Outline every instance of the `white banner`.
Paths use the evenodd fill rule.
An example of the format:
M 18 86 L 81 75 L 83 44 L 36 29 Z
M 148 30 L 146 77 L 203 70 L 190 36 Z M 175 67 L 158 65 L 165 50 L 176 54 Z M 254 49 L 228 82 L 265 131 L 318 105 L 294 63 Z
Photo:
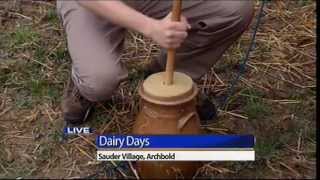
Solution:
M 100 161 L 255 161 L 255 154 L 254 150 L 214 150 L 209 151 L 203 150 L 196 151 L 196 150 L 181 151 L 181 150 L 177 151 L 171 150 L 154 150 L 150 151 L 150 150 L 135 151 L 127 150 L 121 151 L 113 150 L 115 151 L 105 150 L 97 150 L 97 160 Z

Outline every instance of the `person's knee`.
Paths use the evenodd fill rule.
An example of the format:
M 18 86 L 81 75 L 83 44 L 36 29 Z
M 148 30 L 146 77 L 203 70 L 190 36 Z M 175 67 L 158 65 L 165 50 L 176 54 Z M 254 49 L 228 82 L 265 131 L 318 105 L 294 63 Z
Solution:
M 231 35 L 238 32 L 243 32 L 247 28 L 251 21 L 253 17 L 254 8 L 252 0 L 235 0 L 231 1 L 220 1 L 219 10 L 212 13 L 207 18 L 202 21 L 198 22 L 199 27 L 204 30 L 208 32 L 208 34 L 212 33 L 212 35 L 216 35 L 218 33 L 223 29 L 223 34 L 227 32 Z M 217 8 L 213 6 L 217 6 L 215 1 L 210 1 L 207 3 L 213 3 L 208 6 L 213 8 Z M 217 17 L 217 13 L 219 14 Z
M 240 22 L 242 29 L 243 27 L 243 30 L 247 29 L 247 28 L 251 22 L 253 18 L 254 12 L 254 6 L 252 1 L 239 1 L 243 4 L 241 4 L 239 10 L 239 14 L 241 17 L 241 24 Z
M 254 1 L 249 0 L 243 1 L 239 0 L 241 1 L 232 1 L 230 4 L 226 5 L 225 12 L 226 10 L 226 14 L 232 17 L 234 17 L 234 23 L 233 23 L 231 28 L 235 30 L 236 31 L 242 32 L 247 29 L 247 28 L 252 20 L 254 11 L 253 2 Z
M 234 41 L 246 30 L 252 19 L 253 15 L 253 2 L 250 0 L 237 0 L 239 1 L 234 0 L 230 1 L 207 1 L 206 7 L 207 15 L 205 15 L 200 19 L 196 22 L 195 26 L 197 30 L 192 35 L 188 37 L 188 42 L 192 47 L 201 48 L 219 42 L 226 42 L 230 40 Z M 212 9 L 212 12 L 211 12 L 207 9 Z
M 101 72 L 96 74 L 96 78 L 95 76 L 94 79 L 91 83 L 91 87 L 93 96 L 90 100 L 97 101 L 105 100 L 111 97 L 113 93 L 117 88 L 120 82 L 119 77 L 117 77 L 117 74 L 119 73 L 113 72 Z
M 93 102 L 108 100 L 112 95 L 118 87 L 122 79 L 121 76 L 121 71 L 116 69 L 106 69 L 103 71 L 97 71 L 85 79 L 83 81 L 80 85 L 79 89 L 82 95 L 87 99 Z

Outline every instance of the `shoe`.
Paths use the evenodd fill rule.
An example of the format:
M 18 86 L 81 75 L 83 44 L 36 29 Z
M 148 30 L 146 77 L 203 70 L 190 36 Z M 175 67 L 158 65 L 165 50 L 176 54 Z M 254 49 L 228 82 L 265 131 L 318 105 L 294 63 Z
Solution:
M 81 95 L 79 91 L 75 86 L 71 78 L 69 78 L 69 80 L 65 89 L 62 102 L 62 106 L 64 121 L 67 123 L 74 125 L 78 125 L 83 123 L 86 122 L 94 104 L 94 103 L 89 101 L 83 97 Z
M 208 96 L 202 93 L 199 96 L 198 103 L 196 107 L 197 111 L 197 112 L 199 116 L 201 124 L 206 124 L 210 122 L 208 121 L 214 121 L 217 117 L 217 109 L 214 103 L 210 100 Z

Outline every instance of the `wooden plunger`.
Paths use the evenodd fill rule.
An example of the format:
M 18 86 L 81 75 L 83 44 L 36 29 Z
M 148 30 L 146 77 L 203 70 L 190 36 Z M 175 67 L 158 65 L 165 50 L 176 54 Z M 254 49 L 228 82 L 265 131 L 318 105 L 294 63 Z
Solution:
M 166 74 L 166 83 L 167 85 L 171 85 L 173 83 L 173 79 L 175 64 L 175 49 L 169 49 L 168 48 L 167 55 Z M 181 0 L 174 0 L 173 2 L 172 13 L 171 20 L 174 21 L 180 21 L 181 13 L 181 7 L 182 3 Z
M 196 98 L 198 91 L 198 89 L 192 79 L 185 74 L 178 72 L 174 72 L 175 53 L 175 49 L 169 49 L 167 59 L 166 71 L 154 74 L 148 77 L 139 88 L 139 93 L 141 97 L 140 109 L 133 128 L 133 134 L 157 135 L 158 134 L 201 134 L 199 117 L 196 110 Z M 156 179 L 174 179 L 179 177 L 192 178 L 196 171 L 200 167 L 200 163 L 194 162 L 174 162 L 169 160 L 167 161 L 137 161 L 137 169 L 141 178 Z M 173 5 L 172 20 L 179 20 L 181 11 L 181 0 L 174 0 Z

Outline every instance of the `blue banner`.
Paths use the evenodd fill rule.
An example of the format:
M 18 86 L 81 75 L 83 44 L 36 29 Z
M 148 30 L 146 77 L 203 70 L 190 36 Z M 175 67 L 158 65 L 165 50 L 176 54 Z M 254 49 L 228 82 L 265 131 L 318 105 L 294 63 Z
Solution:
M 96 137 L 96 144 L 98 148 L 123 148 L 121 149 L 130 148 L 253 148 L 255 143 L 255 139 L 253 135 L 105 135 Z

